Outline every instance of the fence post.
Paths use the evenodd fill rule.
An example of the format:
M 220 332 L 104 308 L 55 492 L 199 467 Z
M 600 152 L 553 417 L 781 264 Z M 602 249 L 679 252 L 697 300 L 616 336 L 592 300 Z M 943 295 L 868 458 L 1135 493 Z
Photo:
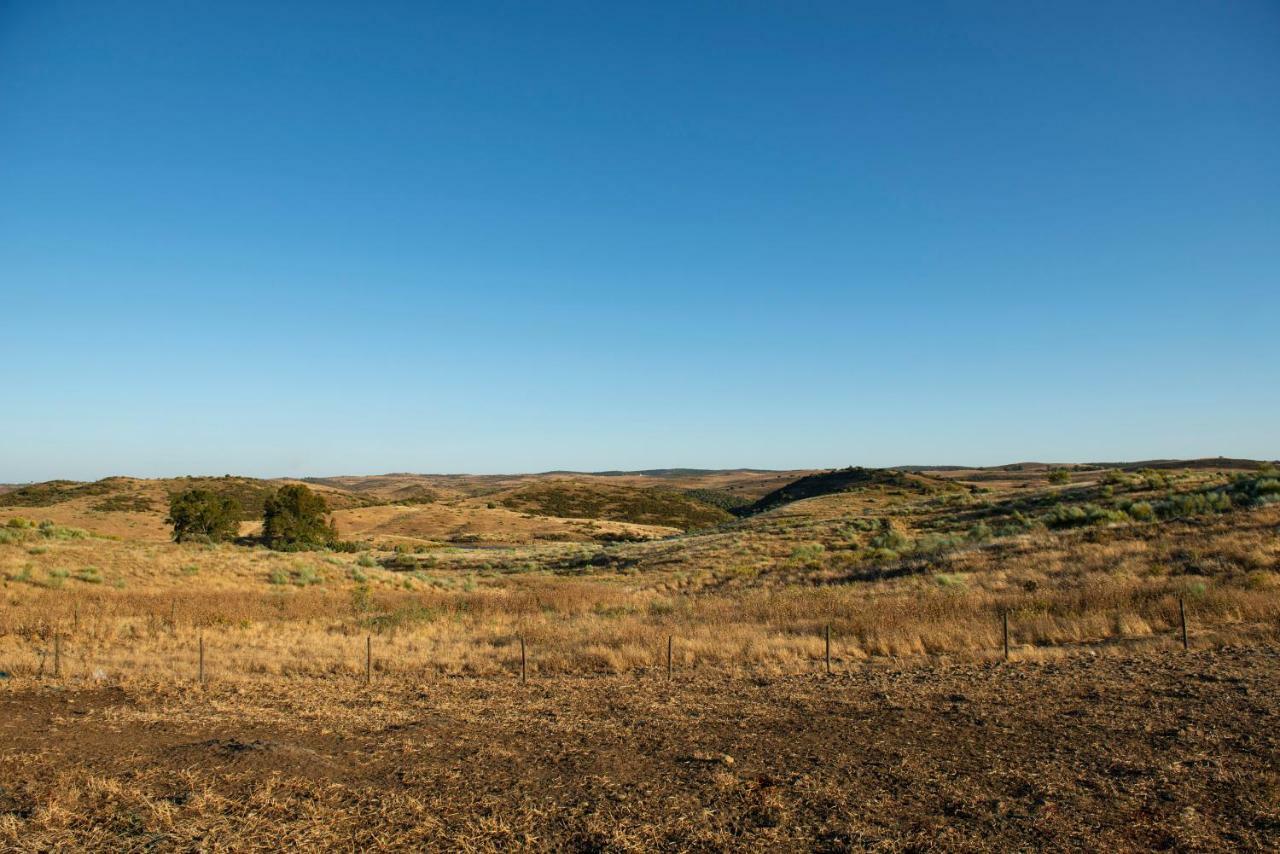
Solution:
M 527 673 L 526 644 L 524 636 L 521 634 L 520 639 L 521 665 L 521 683 L 525 685 L 527 678 Z
M 1007 608 L 1002 611 L 1003 635 L 1003 654 L 1006 661 L 1009 659 L 1009 635 L 1008 612 Z
M 672 681 L 673 675 L 673 636 L 669 635 L 667 649 L 667 678 L 669 682 Z
M 367 635 L 366 640 L 366 665 L 365 682 L 366 686 L 371 684 L 371 635 Z
M 829 623 L 825 625 L 824 636 L 825 634 L 825 668 L 828 676 L 831 672 L 831 634 L 830 625 Z
M 1189 650 L 1184 597 L 1179 596 L 1179 606 L 1181 630 L 1181 637 L 1184 650 Z
M 198 671 L 198 680 L 199 684 L 203 685 L 205 680 L 204 675 L 205 649 L 203 635 L 202 632 L 199 636 L 199 648 Z
M 61 637 L 59 633 L 55 632 L 54 639 L 54 675 L 56 679 L 61 676 Z

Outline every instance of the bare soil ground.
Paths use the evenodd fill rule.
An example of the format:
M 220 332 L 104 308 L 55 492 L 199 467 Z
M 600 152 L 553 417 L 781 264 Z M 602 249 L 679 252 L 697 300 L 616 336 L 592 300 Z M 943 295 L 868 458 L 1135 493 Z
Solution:
M 1194 651 L 1119 651 L 1042 661 L 841 665 L 842 673 L 772 678 L 698 671 L 593 678 L 437 678 L 417 684 L 308 679 L 253 686 L 60 683 L 0 679 L 0 846 L 8 850 L 236 850 L 296 847 L 581 850 L 1275 850 L 1280 839 L 1280 653 L 1273 645 Z

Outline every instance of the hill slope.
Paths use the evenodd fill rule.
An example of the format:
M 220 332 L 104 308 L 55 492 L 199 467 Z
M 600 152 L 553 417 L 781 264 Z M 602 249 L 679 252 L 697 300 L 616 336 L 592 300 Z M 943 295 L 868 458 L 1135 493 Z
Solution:
M 721 508 L 681 493 L 668 490 L 565 480 L 530 483 L 503 495 L 500 500 L 504 507 L 537 515 L 604 520 L 671 527 L 687 530 L 710 527 L 731 520 L 733 516 Z
M 846 493 L 871 488 L 889 488 L 922 495 L 964 491 L 964 487 L 956 483 L 921 474 L 908 473 L 896 470 L 851 467 L 807 475 L 767 494 L 748 507 L 736 512 L 740 515 L 750 515 L 763 512 L 788 503 L 838 493 Z

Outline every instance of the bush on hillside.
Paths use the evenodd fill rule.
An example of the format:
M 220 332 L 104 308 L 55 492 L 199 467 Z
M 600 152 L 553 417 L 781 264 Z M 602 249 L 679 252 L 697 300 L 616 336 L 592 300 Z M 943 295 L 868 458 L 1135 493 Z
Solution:
M 909 539 L 894 527 L 891 519 L 884 517 L 880 519 L 880 530 L 870 539 L 869 544 L 873 549 L 880 549 L 899 552 L 905 549 L 910 543 Z
M 1077 505 L 1060 505 L 1052 509 L 1042 520 L 1048 528 L 1066 528 L 1109 524 L 1129 521 L 1129 516 L 1121 510 L 1108 509 L 1091 503 Z
M 176 493 L 171 497 L 169 512 L 166 522 L 173 527 L 173 538 L 175 542 L 219 542 L 236 537 L 243 513 L 240 504 L 232 498 L 219 495 L 209 490 L 196 488 Z
M 1140 501 L 1121 507 L 1132 518 L 1137 521 L 1146 522 L 1154 521 L 1156 517 L 1156 512 L 1152 505 L 1148 502 L 1144 501 Z
M 1280 476 L 1275 469 L 1268 466 L 1253 476 L 1244 475 L 1237 477 L 1231 486 L 1231 490 L 1239 504 L 1245 506 L 1260 507 L 1280 500 Z
M 262 539 L 267 546 L 275 550 L 292 551 L 325 548 L 338 540 L 335 528 L 326 518 L 328 509 L 325 500 L 302 484 L 290 484 L 282 487 L 269 497 L 264 504 Z
M 1229 494 L 1219 491 L 1203 493 L 1182 493 L 1174 495 L 1167 499 L 1156 503 L 1154 507 L 1158 516 L 1163 519 L 1173 519 L 1227 512 L 1233 509 L 1233 501 Z

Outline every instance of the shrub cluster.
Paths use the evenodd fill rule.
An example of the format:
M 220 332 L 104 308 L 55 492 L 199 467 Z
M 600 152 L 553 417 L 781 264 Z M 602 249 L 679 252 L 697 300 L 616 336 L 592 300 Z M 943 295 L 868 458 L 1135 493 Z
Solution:
M 47 539 L 59 539 L 63 540 L 84 539 L 90 536 L 88 531 L 74 527 L 58 525 L 49 520 L 42 521 L 38 524 L 31 520 L 21 517 L 12 517 L 0 529 L 0 544 L 12 544 L 25 542 L 29 537 L 38 536 Z
M 1121 510 L 1102 507 L 1092 503 L 1075 505 L 1059 505 L 1051 509 L 1043 518 L 1044 523 L 1048 528 L 1058 529 L 1115 523 L 1129 521 L 1129 516 Z

